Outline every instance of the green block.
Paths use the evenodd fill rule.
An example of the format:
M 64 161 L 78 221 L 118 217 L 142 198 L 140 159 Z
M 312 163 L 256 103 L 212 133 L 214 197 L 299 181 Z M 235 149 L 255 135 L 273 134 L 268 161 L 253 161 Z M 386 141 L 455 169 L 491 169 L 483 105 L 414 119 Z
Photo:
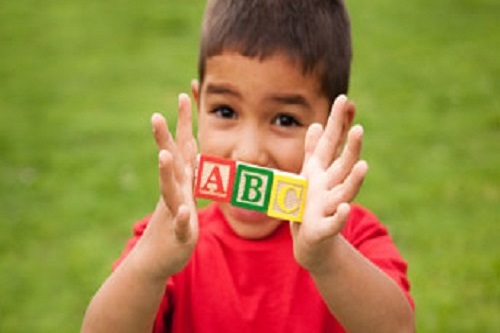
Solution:
M 232 205 L 244 208 L 263 212 L 267 212 L 274 175 L 273 171 L 267 168 L 262 168 L 255 166 L 242 163 L 239 163 L 237 167 L 232 199 Z

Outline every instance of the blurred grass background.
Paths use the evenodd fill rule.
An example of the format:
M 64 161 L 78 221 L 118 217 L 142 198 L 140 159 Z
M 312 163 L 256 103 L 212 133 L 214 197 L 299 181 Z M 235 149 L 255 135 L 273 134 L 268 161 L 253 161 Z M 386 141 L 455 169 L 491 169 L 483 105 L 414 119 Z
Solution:
M 190 79 L 196 76 L 197 48 L 203 1 L 157 0 L 140 1 L 44 0 L 0 1 L 0 332 L 78 332 L 84 310 L 94 292 L 108 275 L 112 261 L 120 254 L 133 222 L 152 210 L 157 197 L 156 156 L 148 118 L 158 110 L 175 119 L 177 93 L 189 90 Z M 500 3 L 495 0 L 447 0 L 371 1 L 350 0 L 355 52 L 350 96 L 358 103 L 358 121 L 365 126 L 365 156 L 371 168 L 359 201 L 373 210 L 390 229 L 399 248 L 409 262 L 413 296 L 417 303 L 418 332 L 498 332 L 500 325 L 500 251 L 499 247 L 500 137 Z

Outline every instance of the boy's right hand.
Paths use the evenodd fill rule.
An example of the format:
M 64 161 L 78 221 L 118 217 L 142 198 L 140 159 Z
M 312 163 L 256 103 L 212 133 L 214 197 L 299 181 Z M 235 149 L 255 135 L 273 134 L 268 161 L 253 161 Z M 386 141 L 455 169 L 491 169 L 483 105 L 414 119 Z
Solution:
M 168 128 L 166 120 L 162 115 L 155 113 L 152 117 L 153 134 L 159 151 L 159 184 L 161 196 L 147 228 L 137 247 L 136 255 L 140 255 L 139 261 L 145 272 L 156 278 L 163 279 L 183 269 L 188 262 L 198 239 L 198 223 L 196 207 L 193 192 L 193 188 L 197 151 L 197 146 L 192 130 L 191 102 L 187 94 L 180 94 L 179 98 L 178 119 L 175 141 Z

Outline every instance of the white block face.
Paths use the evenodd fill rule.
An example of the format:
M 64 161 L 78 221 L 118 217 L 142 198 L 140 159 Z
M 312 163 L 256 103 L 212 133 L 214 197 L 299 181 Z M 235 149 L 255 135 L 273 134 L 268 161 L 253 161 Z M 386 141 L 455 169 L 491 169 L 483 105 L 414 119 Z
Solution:
M 208 161 L 203 163 L 203 168 L 201 172 L 200 183 L 200 187 L 199 189 L 200 193 L 204 193 L 214 195 L 218 195 L 225 196 L 228 191 L 230 178 L 230 166 L 213 163 Z
M 263 206 L 265 199 L 265 192 L 269 182 L 269 178 L 264 175 L 244 170 L 246 171 L 241 172 L 239 184 L 237 194 L 237 201 L 243 203 L 250 204 L 258 206 Z

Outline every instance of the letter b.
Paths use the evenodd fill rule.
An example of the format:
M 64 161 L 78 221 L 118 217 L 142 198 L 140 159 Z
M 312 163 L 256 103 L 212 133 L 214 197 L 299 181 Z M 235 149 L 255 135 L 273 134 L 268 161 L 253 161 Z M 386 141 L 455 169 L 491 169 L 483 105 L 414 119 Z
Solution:
M 259 211 L 266 212 L 268 207 L 269 197 L 273 179 L 273 173 L 270 169 L 261 168 L 241 163 L 237 166 L 235 181 L 235 186 L 233 192 L 232 204 L 236 206 Z

